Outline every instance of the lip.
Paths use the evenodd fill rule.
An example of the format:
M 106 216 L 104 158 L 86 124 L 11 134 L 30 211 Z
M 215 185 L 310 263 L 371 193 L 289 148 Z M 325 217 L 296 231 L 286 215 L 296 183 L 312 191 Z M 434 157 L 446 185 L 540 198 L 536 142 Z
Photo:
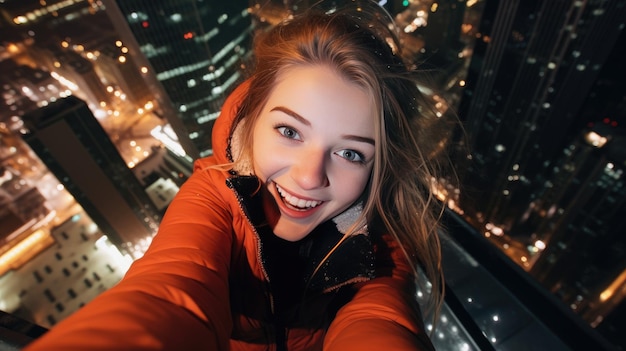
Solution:
M 273 182 L 276 202 L 281 212 L 289 217 L 298 218 L 304 218 L 309 216 L 316 212 L 324 205 L 324 201 L 310 199 L 295 195 L 281 187 L 277 184 Z M 298 204 L 309 206 L 305 208 L 300 208 L 288 203 L 284 195 L 297 198 L 301 202 Z

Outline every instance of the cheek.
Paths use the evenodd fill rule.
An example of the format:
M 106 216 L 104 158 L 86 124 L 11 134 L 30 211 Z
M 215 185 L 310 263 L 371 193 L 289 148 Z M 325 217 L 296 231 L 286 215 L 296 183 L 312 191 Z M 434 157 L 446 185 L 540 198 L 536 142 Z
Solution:
M 280 158 L 271 156 L 276 154 L 270 150 L 266 147 L 258 146 L 253 148 L 252 157 L 252 164 L 254 173 L 262 182 L 266 182 L 268 178 L 280 168 Z
M 338 188 L 340 192 L 343 188 L 343 198 L 349 202 L 353 202 L 361 196 L 365 190 L 370 177 L 370 172 L 366 172 L 365 174 L 361 173 L 350 177 L 346 177 L 343 179 L 342 183 Z
M 266 176 L 267 172 L 266 170 L 267 166 L 266 165 L 266 161 L 264 158 L 262 153 L 255 151 L 257 149 L 255 148 L 254 147 L 252 155 L 252 159 L 253 173 L 263 182 L 265 182 L 267 178 Z
M 266 178 L 267 158 L 267 147 L 262 134 L 257 131 L 253 133 L 251 154 L 252 160 L 251 159 L 254 174 L 258 177 L 265 182 Z

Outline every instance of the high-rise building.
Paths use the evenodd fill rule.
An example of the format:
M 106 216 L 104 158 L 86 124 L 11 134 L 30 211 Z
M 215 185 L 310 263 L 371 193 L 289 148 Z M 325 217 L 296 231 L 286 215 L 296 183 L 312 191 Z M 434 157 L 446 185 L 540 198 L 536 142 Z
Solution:
M 494 222 L 508 230 L 514 227 L 534 195 L 534 177 L 550 169 L 551 162 L 580 130 L 580 109 L 598 77 L 599 72 L 612 50 L 617 50 L 616 43 L 623 29 L 626 16 L 626 0 L 587 2 L 560 0 L 556 1 L 486 1 L 479 35 L 481 39 L 476 44 L 459 113 L 465 121 L 473 157 L 464 176 L 466 211 L 472 211 L 480 223 Z
M 218 6 L 215 2 L 186 0 L 172 1 L 140 0 L 111 2 L 106 2 L 107 11 L 123 42 L 140 66 L 145 67 L 155 79 L 152 85 L 160 91 L 155 96 L 159 102 L 160 112 L 170 123 L 176 132 L 180 143 L 188 155 L 193 159 L 211 154 L 211 134 L 212 126 L 228 93 L 243 79 L 241 72 L 249 51 L 251 35 L 251 23 L 246 1 L 221 2 Z
M 624 115 L 623 51 L 626 21 L 626 0 L 588 1 L 561 0 L 549 1 L 498 1 L 486 0 L 470 66 L 458 113 L 465 123 L 471 159 L 457 168 L 462 182 L 461 205 L 467 219 L 556 296 L 569 308 L 595 326 L 624 297 L 618 291 L 625 287 L 623 250 L 624 206 L 623 178 L 624 158 L 614 151 L 620 149 L 617 126 Z M 600 123 L 610 126 L 599 134 L 595 130 Z M 611 140 L 604 148 L 595 147 Z
M 83 101 L 73 96 L 58 100 L 41 109 L 28 113 L 23 117 L 27 131 L 23 137 L 43 162 L 73 196 L 105 234 L 122 250 L 128 245 L 132 245 L 155 234 L 161 215 L 134 174 L 127 166 L 109 137 Z
M 6 263 L 7 256 L 13 256 L 9 267 L 0 266 L 0 310 L 30 321 L 44 327 L 49 328 L 83 306 L 101 293 L 117 283 L 126 272 L 132 260 L 130 256 L 122 254 L 84 211 L 80 211 L 49 229 L 41 228 L 31 233 L 8 251 L 3 253 L 1 263 Z M 3 339 L 4 333 L 0 333 L 0 342 L 5 350 L 12 350 Z
M 536 261 L 531 260 L 530 273 L 557 295 L 591 324 L 598 325 L 604 316 L 623 300 L 626 294 L 621 287 L 626 283 L 626 274 L 622 271 L 626 263 L 626 238 L 622 235 L 626 222 L 626 186 L 624 174 L 626 167 L 626 156 L 623 151 L 626 147 L 626 136 L 609 135 L 616 132 L 604 124 L 591 130 L 584 131 L 578 140 L 564 149 L 563 155 L 555 165 L 542 190 L 537 191 L 538 196 L 527 211 L 526 227 L 534 228 L 532 240 L 537 241 L 540 247 L 545 249 L 541 255 L 536 255 Z
M 45 205 L 45 199 L 41 193 L 34 187 L 17 185 L 24 182 L 23 178 L 14 176 L 10 170 L 4 170 L 0 176 L 0 247 L 23 232 L 25 227 L 30 227 L 37 220 L 41 219 L 50 211 Z M 18 194 L 11 194 L 16 191 Z M 3 272 L 0 268 L 0 274 Z

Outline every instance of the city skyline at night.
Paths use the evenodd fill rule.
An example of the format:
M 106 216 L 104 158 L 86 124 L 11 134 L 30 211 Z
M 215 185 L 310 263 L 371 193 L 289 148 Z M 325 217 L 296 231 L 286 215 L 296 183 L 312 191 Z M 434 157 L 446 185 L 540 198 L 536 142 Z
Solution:
M 481 235 L 479 239 L 496 248 L 558 302 L 564 310 L 621 349 L 626 291 L 626 186 L 623 173 L 626 168 L 626 68 L 621 63 L 626 43 L 626 0 L 579 1 L 571 0 L 498 1 L 494 0 L 399 0 L 381 2 L 394 18 L 401 32 L 405 51 L 429 78 L 420 89 L 434 102 L 442 127 L 458 119 L 464 128 L 452 130 L 441 144 L 455 149 L 454 165 L 459 183 L 441 181 L 451 209 Z M 123 257 L 134 250 L 135 259 L 150 241 L 150 235 L 125 239 L 122 227 L 112 231 L 71 187 L 72 182 L 55 177 L 51 171 L 67 150 L 44 161 L 45 148 L 27 147 L 25 140 L 37 130 L 29 115 L 38 115 L 70 100 L 80 105 L 89 121 L 99 123 L 118 154 L 117 164 L 127 170 L 112 173 L 136 178 L 140 201 L 164 207 L 189 174 L 193 159 L 211 155 L 211 128 L 228 93 L 245 78 L 254 31 L 281 19 L 297 7 L 304 8 L 308 1 L 241 1 L 218 6 L 207 1 L 26 1 L 6 0 L 0 4 L 2 38 L 0 56 L 0 204 L 7 206 L 0 211 L 1 238 L 0 272 L 18 272 L 32 257 L 6 259 L 6 253 L 42 230 L 52 232 L 39 241 L 33 252 L 49 252 L 46 265 L 58 273 L 65 263 L 53 255 L 54 244 L 65 240 L 56 228 L 67 224 L 76 210 L 101 228 L 88 242 L 110 235 L 111 242 L 120 250 L 106 257 Z M 79 303 L 75 293 L 61 311 L 54 307 L 65 290 L 49 292 L 35 282 L 51 304 L 49 317 L 38 316 L 37 322 L 49 328 Z M 47 142 L 61 144 L 82 133 L 77 129 L 62 138 L 49 137 Z M 16 305 L 15 299 L 3 304 L 0 289 L 0 310 Z M 123 183 L 110 174 L 108 184 L 114 187 Z M 105 287 L 118 279 L 119 269 L 113 273 Z M 73 289 L 93 298 L 93 290 Z M 37 312 L 17 314 L 30 319 Z M 29 266 L 40 274 L 48 271 Z M 66 246 L 60 254 L 69 257 Z M 491 341 L 496 349 L 501 341 Z

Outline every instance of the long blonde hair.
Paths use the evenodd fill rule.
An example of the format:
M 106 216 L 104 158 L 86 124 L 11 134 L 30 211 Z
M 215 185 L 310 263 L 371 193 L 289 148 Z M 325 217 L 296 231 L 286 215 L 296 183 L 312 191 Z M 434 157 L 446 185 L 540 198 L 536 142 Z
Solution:
M 255 122 L 267 100 L 279 73 L 290 67 L 308 65 L 323 65 L 331 68 L 348 80 L 366 89 L 371 94 L 379 116 L 376 122 L 377 137 L 374 164 L 366 194 L 360 223 L 382 227 L 397 241 L 417 273 L 419 265 L 432 285 L 429 307 L 434 307 L 436 316 L 443 299 L 443 279 L 438 231 L 441 206 L 432 193 L 432 187 L 438 165 L 426 150 L 432 150 L 434 141 L 427 128 L 434 111 L 418 89 L 415 76 L 401 58 L 397 37 L 376 15 L 366 18 L 366 13 L 359 11 L 356 15 L 341 11 L 330 13 L 311 10 L 277 25 L 257 37 L 254 46 L 254 65 L 247 94 L 238 111 L 234 126 L 243 124 L 241 139 L 241 153 L 235 158 L 236 162 L 251 162 L 252 132 Z

